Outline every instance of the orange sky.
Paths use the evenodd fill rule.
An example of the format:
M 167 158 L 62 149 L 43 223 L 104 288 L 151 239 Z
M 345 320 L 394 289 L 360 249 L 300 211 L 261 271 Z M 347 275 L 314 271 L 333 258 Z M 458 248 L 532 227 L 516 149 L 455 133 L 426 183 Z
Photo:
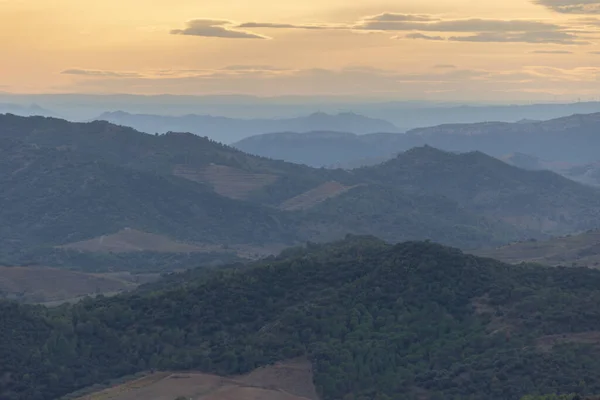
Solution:
M 179 94 L 242 93 L 262 95 L 313 94 L 367 95 L 406 98 L 454 99 L 517 99 L 521 97 L 597 98 L 600 93 L 600 43 L 600 0 L 414 0 L 378 2 L 371 0 L 277 0 L 104 0 L 100 2 L 85 0 L 0 0 L 0 47 L 3 56 L 0 65 L 0 91 L 35 93 L 76 92 L 102 93 Z

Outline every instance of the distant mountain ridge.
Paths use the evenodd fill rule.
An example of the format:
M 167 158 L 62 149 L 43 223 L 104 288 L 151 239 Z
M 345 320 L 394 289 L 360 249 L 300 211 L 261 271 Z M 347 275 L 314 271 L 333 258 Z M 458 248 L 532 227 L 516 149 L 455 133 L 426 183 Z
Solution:
M 250 136 L 265 133 L 287 131 L 305 132 L 318 130 L 348 132 L 359 134 L 378 132 L 397 132 L 398 128 L 387 121 L 366 117 L 353 113 L 340 113 L 335 115 L 319 112 L 302 117 L 279 119 L 239 119 L 206 115 L 198 115 L 192 114 L 181 116 L 168 116 L 141 114 L 131 114 L 120 111 L 115 112 L 107 112 L 94 119 L 132 127 L 140 131 L 148 133 L 165 133 L 170 131 L 189 132 L 210 138 L 219 142 L 229 144 Z
M 0 238 L 13 263 L 20 262 L 29 250 L 35 250 L 35 262 L 58 262 L 59 256 L 45 257 L 36 249 L 60 246 L 69 249 L 71 244 L 113 235 L 126 228 L 160 236 L 166 241 L 183 242 L 195 247 L 214 250 L 218 244 L 249 253 L 268 253 L 268 249 L 296 243 L 339 239 L 349 233 L 375 235 L 389 241 L 429 239 L 467 249 L 499 245 L 513 241 L 581 231 L 600 227 L 600 192 L 547 171 L 527 171 L 513 167 L 482 153 L 454 154 L 423 145 L 380 165 L 347 171 L 316 168 L 255 156 L 191 133 L 172 133 L 154 136 L 103 121 L 76 123 L 51 118 L 0 116 L 0 138 L 2 142 L 0 216 L 7 223 L 0 227 Z M 326 137 L 353 136 L 334 133 Z M 155 255 L 155 260 L 164 260 L 163 255 Z
M 345 168 L 351 168 L 379 163 L 397 154 L 415 147 L 427 145 L 444 150 L 456 152 L 480 151 L 498 158 L 504 157 L 508 154 L 523 154 L 553 163 L 572 164 L 586 164 L 598 161 L 600 156 L 597 150 L 600 146 L 600 113 L 593 114 L 579 114 L 546 121 L 530 121 L 513 123 L 499 122 L 488 122 L 469 124 L 449 124 L 411 130 L 405 133 L 379 133 L 360 136 L 340 135 L 338 139 L 330 137 L 326 139 L 317 132 L 293 135 L 288 133 L 261 135 L 248 138 L 234 144 L 237 148 L 257 155 L 304 163 L 317 167 L 339 166 Z M 329 160 L 321 149 L 325 145 L 333 156 Z

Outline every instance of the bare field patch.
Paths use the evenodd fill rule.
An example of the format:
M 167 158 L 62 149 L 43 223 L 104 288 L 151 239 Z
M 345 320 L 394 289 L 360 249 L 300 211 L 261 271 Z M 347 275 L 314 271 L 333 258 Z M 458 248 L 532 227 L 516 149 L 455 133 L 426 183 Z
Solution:
M 153 234 L 132 229 L 124 229 L 116 233 L 108 235 L 103 235 L 99 237 L 62 246 L 60 248 L 92 252 L 107 252 L 120 253 L 144 251 L 183 253 L 198 252 L 204 252 L 206 249 L 196 245 L 177 242 L 165 236 Z
M 536 340 L 536 345 L 539 350 L 546 352 L 551 351 L 554 346 L 562 344 L 573 343 L 596 345 L 600 345 L 600 331 L 589 331 L 591 332 L 573 333 L 552 335 L 541 337 Z
M 50 302 L 59 302 L 88 295 L 123 292 L 135 288 L 137 284 L 112 277 L 98 274 L 89 274 L 53 268 L 37 267 L 0 267 L 0 292 L 4 293 L 7 297 L 27 302 L 43 303 Z
M 180 396 L 192 400 L 318 400 L 315 387 L 312 381 L 312 368 L 309 362 L 305 360 L 294 360 L 262 368 L 243 376 L 226 377 L 192 372 L 160 372 L 91 394 L 80 397 L 75 400 L 172 400 Z
M 279 206 L 280 208 L 287 211 L 292 211 L 308 209 L 328 199 L 336 197 L 352 189 L 357 186 L 346 186 L 334 181 L 330 181 L 322 184 L 306 192 L 287 200 Z
M 509 263 L 532 262 L 556 266 L 569 266 L 573 265 L 582 266 L 586 266 L 591 268 L 600 267 L 600 231 L 591 231 L 578 235 L 573 235 L 554 238 L 544 241 L 539 241 L 533 240 L 520 242 L 494 249 L 475 252 L 476 255 L 493 258 Z
M 273 183 L 278 179 L 278 175 L 252 173 L 235 168 L 221 165 L 212 164 L 208 166 L 200 169 L 191 168 L 181 165 L 175 167 L 172 174 L 192 181 L 211 185 L 216 193 L 234 199 L 246 199 L 250 193 Z

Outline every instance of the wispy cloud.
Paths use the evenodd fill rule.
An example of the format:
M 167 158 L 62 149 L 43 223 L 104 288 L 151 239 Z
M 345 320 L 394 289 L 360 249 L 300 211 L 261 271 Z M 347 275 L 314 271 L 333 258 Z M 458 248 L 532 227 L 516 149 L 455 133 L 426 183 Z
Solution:
M 243 34 L 257 35 L 258 34 L 237 30 L 250 29 L 344 30 L 356 32 L 411 32 L 403 36 L 397 35 L 393 39 L 417 39 L 441 41 L 479 42 L 498 43 L 542 43 L 568 45 L 582 45 L 588 42 L 580 37 L 586 34 L 597 32 L 582 29 L 586 26 L 596 26 L 593 21 L 580 20 L 573 25 L 562 25 L 554 22 L 526 19 L 490 19 L 476 18 L 462 19 L 448 18 L 438 15 L 416 14 L 405 14 L 385 12 L 380 14 L 365 17 L 355 22 L 343 24 L 309 23 L 298 24 L 267 21 L 246 22 L 233 26 L 227 21 L 196 20 L 203 22 L 198 26 L 203 33 L 208 25 L 211 29 L 221 29 L 230 32 L 244 32 Z M 568 0 L 539 0 L 548 2 Z M 194 27 L 190 27 L 191 32 L 195 32 Z M 219 23 L 218 27 L 215 22 Z
M 531 54 L 547 54 L 564 55 L 573 54 L 573 52 L 564 50 L 538 50 L 529 52 Z
M 230 21 L 222 20 L 200 19 L 196 19 L 187 22 L 185 29 L 175 29 L 170 31 L 171 34 L 178 35 L 183 35 L 220 38 L 239 39 L 268 39 L 268 37 L 254 33 L 235 29 L 233 28 L 235 24 Z
M 441 36 L 436 36 L 428 35 L 421 33 L 412 33 L 404 36 L 405 37 L 397 36 L 393 37 L 393 39 L 399 39 L 403 38 L 412 39 L 421 39 L 435 41 L 441 41 L 445 40 L 445 38 Z
M 534 0 L 534 3 L 544 6 L 556 12 L 568 14 L 600 14 L 600 0 Z
M 566 32 L 556 31 L 533 31 L 531 32 L 483 32 L 468 36 L 454 36 L 447 39 L 451 41 L 472 42 L 480 42 L 529 43 L 538 44 L 545 43 L 567 45 L 579 45 L 590 44 L 587 41 L 579 40 L 577 36 Z
M 74 68 L 61 71 L 61 74 L 68 75 L 74 75 L 94 77 L 124 78 L 141 77 L 140 73 L 134 72 L 112 71 L 103 70 L 99 70 L 81 69 Z

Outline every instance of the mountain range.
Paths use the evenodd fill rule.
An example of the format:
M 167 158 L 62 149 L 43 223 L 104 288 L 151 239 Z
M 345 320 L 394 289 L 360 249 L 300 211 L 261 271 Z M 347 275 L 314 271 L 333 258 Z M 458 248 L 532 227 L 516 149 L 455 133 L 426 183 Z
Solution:
M 321 169 L 254 156 L 187 132 L 151 135 L 105 122 L 75 123 L 49 118 L 0 115 L 0 147 L 2 154 L 0 212 L 7 223 L 0 230 L 4 262 L 61 265 L 109 265 L 118 262 L 128 265 L 141 261 L 139 256 L 123 254 L 116 256 L 103 255 L 104 264 L 95 257 L 69 245 L 115 234 L 127 228 L 164 237 L 165 244 L 175 242 L 205 249 L 214 258 L 231 259 L 232 254 L 269 253 L 298 242 L 335 240 L 349 233 L 375 235 L 390 241 L 429 239 L 468 249 L 502 244 L 515 240 L 582 231 L 600 227 L 600 197 L 598 191 L 546 171 L 527 171 L 506 164 L 482 153 L 453 154 L 427 146 L 415 148 L 379 165 L 350 171 Z M 152 268 L 169 257 L 164 251 L 145 258 Z M 205 260 L 178 256 L 170 262 L 173 269 L 183 263 Z M 137 249 L 152 252 L 153 246 Z M 202 256 L 194 250 L 194 257 Z
M 77 94 L 13 94 L 0 91 L 0 102 L 18 104 L 38 104 L 42 107 L 56 112 L 56 114 L 73 121 L 82 121 L 94 118 L 106 111 L 120 110 L 134 114 L 176 115 L 191 114 L 223 116 L 232 118 L 253 119 L 295 118 L 300 115 L 308 115 L 318 111 L 333 114 L 344 112 L 351 112 L 377 119 L 389 121 L 404 131 L 416 128 L 451 123 L 472 123 L 490 121 L 515 122 L 523 120 L 546 120 L 576 114 L 583 114 L 600 112 L 600 102 L 521 104 L 489 104 L 461 102 L 407 101 L 391 101 L 384 98 L 361 98 L 350 96 L 293 96 L 261 97 L 245 95 L 209 95 L 197 96 L 175 95 L 156 95 L 150 96 L 125 94 L 103 95 Z M 174 131 L 178 129 L 166 129 Z
M 241 140 L 246 137 L 263 133 L 288 131 L 295 132 L 305 132 L 317 130 L 339 131 L 344 132 L 350 131 L 360 134 L 379 132 L 397 132 L 398 128 L 386 121 L 366 117 L 352 113 L 343 113 L 332 115 L 320 112 L 301 117 L 282 119 L 240 119 L 203 115 L 166 116 L 154 115 L 132 114 L 121 112 L 106 112 L 95 119 L 104 120 L 116 124 L 132 127 L 140 131 L 148 133 L 165 133 L 170 131 L 189 132 L 204 136 L 223 143 L 230 143 Z
M 217 374 L 232 380 L 260 367 L 300 358 L 308 361 L 314 384 L 310 398 L 333 399 L 441 399 L 519 399 L 526 394 L 591 393 L 600 392 L 598 350 L 600 323 L 599 294 L 600 272 L 591 269 L 509 265 L 489 259 L 479 258 L 432 243 L 418 242 L 390 245 L 371 237 L 350 237 L 339 243 L 291 249 L 278 256 L 244 267 L 231 267 L 216 271 L 191 271 L 128 294 L 84 300 L 74 305 L 51 309 L 0 301 L 0 374 L 0 393 L 5 400 L 53 400 L 85 387 L 99 388 L 115 379 L 147 371 L 149 382 L 168 376 L 179 381 L 166 392 L 152 394 L 152 399 L 178 398 L 192 378 L 185 370 Z M 251 398 L 241 396 L 227 397 L 223 379 L 211 378 L 218 384 L 205 389 L 220 398 Z M 145 392 L 141 380 L 122 387 L 130 399 Z M 252 392 L 254 386 L 248 384 L 246 392 Z
M 273 133 L 254 136 L 233 144 L 237 148 L 260 156 L 275 157 L 284 160 L 298 162 L 317 167 L 330 166 L 349 168 L 380 163 L 396 154 L 417 146 L 429 145 L 444 150 L 456 152 L 479 151 L 503 159 L 512 154 L 513 161 L 519 166 L 536 169 L 550 168 L 570 176 L 583 175 L 576 170 L 569 172 L 567 167 L 581 166 L 597 162 L 599 157 L 596 150 L 600 144 L 600 136 L 596 134 L 600 128 L 600 113 L 583 115 L 574 115 L 546 121 L 525 121 L 514 123 L 494 122 L 446 125 L 410 130 L 404 134 L 390 133 L 381 133 L 362 135 L 320 132 L 302 133 Z M 530 157 L 529 165 L 524 163 L 523 157 Z M 329 152 L 333 155 L 329 159 L 325 152 Z M 515 155 L 520 155 L 521 161 L 517 160 Z M 545 164 L 534 165 L 530 162 Z

